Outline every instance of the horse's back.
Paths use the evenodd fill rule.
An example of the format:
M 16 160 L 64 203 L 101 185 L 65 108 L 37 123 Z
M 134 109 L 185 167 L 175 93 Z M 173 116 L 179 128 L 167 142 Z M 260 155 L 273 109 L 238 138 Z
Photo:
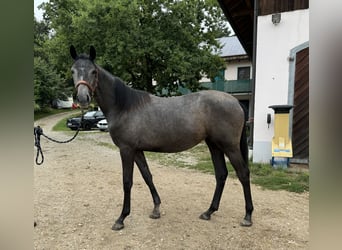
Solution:
M 236 112 L 240 112 L 241 107 L 237 99 L 231 95 L 227 93 L 219 91 L 211 90 L 207 90 L 203 91 L 197 92 L 199 96 L 201 102 L 205 105 L 209 105 L 213 110 L 221 112 L 231 112 L 235 113 Z
M 162 105 L 168 107 L 169 112 L 168 116 L 176 121 L 179 126 L 187 124 L 187 128 L 193 128 L 204 132 L 206 136 L 219 137 L 230 134 L 232 136 L 239 137 L 241 133 L 244 122 L 244 112 L 237 99 L 228 93 L 212 90 L 205 90 L 177 97 L 167 98 L 161 98 L 163 103 Z M 232 135 L 234 133 L 238 134 L 238 136 Z M 182 120 L 182 122 L 178 122 L 178 120 Z
M 192 93 L 180 96 L 170 97 L 164 98 L 166 97 L 160 97 L 152 96 L 157 99 L 156 103 L 163 105 L 173 107 L 171 108 L 177 107 L 178 109 L 197 108 L 205 109 L 207 107 L 222 109 L 222 111 L 230 112 L 230 111 L 234 112 L 238 111 L 239 112 L 241 108 L 237 99 L 231 95 L 227 93 L 219 91 L 211 90 L 204 90 Z

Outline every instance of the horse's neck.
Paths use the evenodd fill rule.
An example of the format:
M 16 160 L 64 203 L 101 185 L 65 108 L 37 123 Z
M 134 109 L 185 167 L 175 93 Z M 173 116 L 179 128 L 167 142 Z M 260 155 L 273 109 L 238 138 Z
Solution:
M 122 110 L 122 100 L 125 100 L 126 93 L 132 91 L 132 90 L 117 78 L 105 70 L 101 68 L 99 68 L 98 91 L 95 96 L 96 101 L 105 115 L 110 113 L 114 113 L 116 117 Z
M 107 72 L 103 69 L 99 67 L 98 87 L 98 91 L 95 94 L 95 98 L 98 104 L 105 115 L 107 118 L 107 114 L 111 111 L 113 111 L 109 108 L 114 106 L 114 99 L 112 95 L 114 95 L 115 94 L 111 92 L 112 87 L 110 83 L 114 84 L 114 82 L 112 76 Z
M 95 97 L 100 107 L 103 111 L 105 115 L 109 116 L 109 113 L 114 114 L 114 117 L 116 117 L 122 113 L 131 111 L 133 109 L 143 106 L 150 101 L 150 97 L 149 93 L 143 91 L 137 90 L 132 89 L 123 83 L 120 79 L 113 76 L 106 71 L 100 68 L 99 75 L 98 91 Z

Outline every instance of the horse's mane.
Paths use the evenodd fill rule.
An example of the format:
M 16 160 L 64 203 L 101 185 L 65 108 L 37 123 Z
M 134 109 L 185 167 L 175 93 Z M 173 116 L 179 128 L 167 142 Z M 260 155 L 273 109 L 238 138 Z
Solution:
M 150 101 L 150 95 L 148 92 L 131 88 L 124 83 L 119 77 L 114 76 L 103 68 L 96 65 L 99 70 L 102 74 L 103 77 L 108 79 L 111 84 L 106 86 L 110 88 L 106 90 L 112 95 L 112 99 L 114 102 L 114 104 L 118 110 L 123 112 L 138 108 L 142 106 Z
M 122 111 L 128 111 L 139 107 L 142 106 L 150 101 L 150 94 L 147 92 L 139 90 L 134 89 L 127 86 L 120 78 L 116 77 L 114 77 L 115 83 L 113 87 L 115 105 Z

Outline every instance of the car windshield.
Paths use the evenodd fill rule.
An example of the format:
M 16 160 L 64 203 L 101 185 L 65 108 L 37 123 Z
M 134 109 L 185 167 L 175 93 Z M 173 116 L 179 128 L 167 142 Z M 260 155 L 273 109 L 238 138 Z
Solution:
M 85 112 L 84 117 L 93 117 L 96 112 L 97 111 L 90 111 L 86 113 Z

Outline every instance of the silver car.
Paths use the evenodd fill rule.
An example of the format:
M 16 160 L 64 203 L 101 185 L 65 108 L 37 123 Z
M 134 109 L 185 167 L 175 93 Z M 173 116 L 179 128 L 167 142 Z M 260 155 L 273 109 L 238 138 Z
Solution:
M 105 119 L 101 120 L 97 123 L 97 127 L 101 130 L 99 131 L 108 131 L 108 127 L 107 120 Z

